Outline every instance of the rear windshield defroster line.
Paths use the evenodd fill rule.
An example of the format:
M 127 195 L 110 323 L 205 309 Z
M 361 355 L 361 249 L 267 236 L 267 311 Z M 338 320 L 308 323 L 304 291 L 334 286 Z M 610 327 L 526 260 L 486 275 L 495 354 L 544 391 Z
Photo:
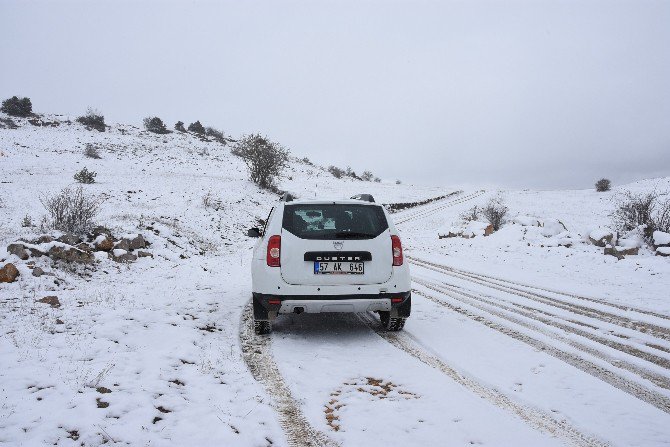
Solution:
M 388 229 L 388 223 L 381 207 L 373 205 L 343 204 L 297 204 L 284 206 L 283 229 L 302 239 L 323 240 L 358 240 L 375 238 Z

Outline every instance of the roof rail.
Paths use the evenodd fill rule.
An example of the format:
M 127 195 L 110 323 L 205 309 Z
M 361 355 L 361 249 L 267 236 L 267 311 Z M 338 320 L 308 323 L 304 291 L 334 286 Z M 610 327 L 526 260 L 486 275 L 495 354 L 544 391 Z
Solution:
M 295 200 L 295 198 L 291 193 L 287 192 L 285 192 L 281 200 L 281 201 L 286 202 L 290 202 L 294 200 Z
M 351 197 L 351 199 L 358 200 L 366 201 L 368 202 L 375 203 L 375 201 L 372 195 L 370 194 L 358 194 L 356 195 Z

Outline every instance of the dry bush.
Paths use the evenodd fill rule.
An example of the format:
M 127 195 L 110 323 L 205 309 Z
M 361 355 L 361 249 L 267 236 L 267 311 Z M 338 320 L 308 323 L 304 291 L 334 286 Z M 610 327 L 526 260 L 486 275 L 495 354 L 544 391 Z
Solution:
M 370 181 L 372 180 L 374 176 L 372 172 L 368 170 L 367 170 L 363 172 L 360 177 L 362 181 Z
M 374 182 L 379 183 L 381 183 L 381 179 L 378 177 L 374 177 Z
M 104 117 L 100 112 L 94 109 L 89 107 L 87 111 L 86 115 L 79 117 L 75 120 L 90 129 L 91 128 L 99 131 L 104 132 L 106 128 Z
M 90 171 L 85 167 L 83 169 L 77 172 L 74 176 L 74 178 L 77 182 L 85 184 L 90 184 L 95 183 L 95 178 L 98 174 L 96 172 Z
M 211 127 L 206 127 L 205 130 L 205 134 L 210 137 L 211 137 L 216 141 L 226 146 L 227 142 L 227 141 L 224 134 L 219 130 L 215 128 Z
M 288 161 L 289 151 L 280 145 L 259 134 L 244 135 L 241 140 L 237 143 L 236 148 L 240 155 L 244 160 L 249 171 L 250 179 L 255 183 L 262 188 L 274 191 L 277 190 L 275 184 L 276 180 L 287 165 Z
M 78 235 L 83 234 L 90 230 L 94 225 L 93 220 L 99 211 L 99 208 L 104 199 L 99 198 L 85 194 L 81 186 L 74 189 L 65 188 L 59 193 L 53 196 L 43 195 L 40 199 L 48 214 L 47 220 L 42 225 L 48 228 Z
M 96 145 L 89 143 L 87 143 L 85 148 L 84 151 L 84 155 L 89 158 L 97 159 L 101 159 L 102 157 L 100 156 L 99 149 Z
M 479 218 L 482 211 L 478 206 L 474 206 L 460 215 L 460 219 L 465 222 L 477 221 Z
M 497 231 L 501 227 L 508 212 L 508 208 L 505 205 L 501 198 L 491 199 L 481 210 L 481 213 L 486 220 L 493 226 L 494 231 Z
M 180 132 L 185 132 L 187 131 L 185 127 L 184 128 L 184 123 L 181 121 L 179 121 L 175 124 L 174 129 Z
M 345 175 L 345 171 L 340 168 L 336 167 L 337 166 L 330 165 L 328 168 L 328 172 L 330 172 L 333 176 L 337 178 L 341 178 Z
M 651 242 L 654 231 L 670 232 L 670 198 L 667 192 L 662 195 L 656 192 L 642 193 L 634 193 L 626 191 L 619 200 L 618 206 L 611 216 L 614 227 L 621 232 L 628 232 L 640 227 L 643 229 L 643 235 L 647 242 Z
M 611 188 L 611 183 L 610 179 L 602 178 L 595 183 L 595 187 L 596 191 L 601 192 L 605 192 L 610 190 Z
M 202 197 L 202 203 L 205 208 L 210 208 L 218 211 L 223 209 L 223 201 L 212 193 L 213 192 L 209 191 Z
M 23 218 L 21 222 L 21 226 L 25 228 L 34 226 L 30 215 L 26 214 Z

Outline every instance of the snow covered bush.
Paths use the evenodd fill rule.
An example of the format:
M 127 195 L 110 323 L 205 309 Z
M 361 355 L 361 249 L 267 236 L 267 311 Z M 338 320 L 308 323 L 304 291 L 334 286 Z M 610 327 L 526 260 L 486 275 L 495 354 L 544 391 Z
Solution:
M 21 222 L 21 226 L 25 228 L 30 227 L 34 226 L 33 225 L 32 219 L 30 215 L 26 214 L 23 218 Z
M 184 128 L 184 124 L 182 121 L 178 121 L 174 126 L 175 130 L 179 131 L 180 132 L 185 132 L 187 131 L 185 127 Z
M 368 170 L 367 170 L 363 172 L 360 177 L 363 181 L 370 181 L 372 180 L 374 176 L 372 172 Z
M 88 107 L 86 115 L 78 117 L 76 121 L 82 124 L 88 128 L 86 129 L 94 129 L 104 133 L 106 127 L 103 115 L 98 111 Z
M 74 175 L 74 179 L 79 183 L 90 184 L 95 183 L 95 178 L 97 175 L 97 173 L 90 171 L 85 167 Z
M 84 155 L 89 158 L 97 159 L 101 159 L 102 157 L 100 156 L 98 147 L 96 145 L 89 143 L 87 143 L 84 151 Z
M 342 169 L 332 165 L 331 164 L 328 168 L 328 172 L 332 174 L 335 178 L 341 178 L 345 175 L 345 171 Z
M 489 201 L 488 204 L 481 209 L 481 213 L 493 227 L 494 231 L 497 231 L 503 223 L 506 216 L 508 212 L 508 209 L 503 202 L 501 198 L 494 198 Z
M 266 189 L 274 190 L 276 180 L 286 166 L 288 162 L 289 151 L 278 144 L 259 134 L 252 134 L 250 135 L 244 135 L 237 144 L 236 148 L 240 155 L 244 160 L 249 171 L 250 179 L 260 187 Z
M 49 215 L 46 221 L 46 227 L 56 230 L 77 235 L 83 234 L 93 227 L 93 220 L 98 213 L 103 199 L 98 198 L 86 195 L 81 186 L 75 189 L 65 188 L 59 193 L 53 196 L 44 195 L 39 199 Z
M 162 120 L 158 117 L 146 117 L 143 121 L 144 126 L 147 131 L 158 134 L 166 134 L 171 132 L 166 127 Z
M 32 115 L 32 104 L 30 99 L 26 97 L 21 98 L 14 96 L 3 101 L 0 110 L 4 113 L 11 116 L 22 117 L 27 117 Z
M 374 177 L 374 182 L 379 183 L 381 183 L 381 179 L 378 177 Z
M 601 192 L 605 192 L 610 190 L 611 188 L 611 182 L 609 179 L 603 178 L 599 180 L 595 183 L 595 185 L 596 191 Z
M 206 131 L 204 127 L 199 121 L 195 121 L 197 122 L 191 123 L 188 127 L 188 131 L 192 132 L 197 134 L 204 135 Z
M 14 129 L 18 128 L 18 127 L 14 121 L 10 118 L 0 118 L 0 129 L 6 128 L 9 129 Z
M 618 207 L 611 215 L 614 227 L 621 232 L 630 232 L 640 228 L 647 243 L 651 243 L 653 233 L 656 231 L 670 232 L 670 198 L 667 193 L 661 197 L 657 192 L 645 193 L 634 193 L 626 191 L 619 203 Z

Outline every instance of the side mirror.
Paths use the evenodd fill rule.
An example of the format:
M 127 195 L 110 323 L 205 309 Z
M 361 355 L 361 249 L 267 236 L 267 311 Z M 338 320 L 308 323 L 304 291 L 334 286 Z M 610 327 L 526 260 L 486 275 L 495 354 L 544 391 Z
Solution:
M 260 228 L 255 227 L 250 229 L 247 232 L 247 236 L 253 238 L 257 238 L 261 237 L 261 233 L 259 229 Z

